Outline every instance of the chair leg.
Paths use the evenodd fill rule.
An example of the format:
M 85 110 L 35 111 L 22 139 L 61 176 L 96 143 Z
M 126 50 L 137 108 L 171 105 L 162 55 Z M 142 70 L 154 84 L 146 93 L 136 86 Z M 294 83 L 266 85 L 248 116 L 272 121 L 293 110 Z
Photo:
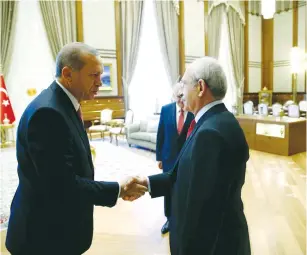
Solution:
M 118 146 L 118 135 L 115 135 L 116 141 L 116 146 Z
M 112 143 L 113 139 L 113 137 L 111 133 L 110 135 L 110 143 Z
M 92 140 L 92 136 L 90 131 L 89 133 L 90 137 L 90 140 Z

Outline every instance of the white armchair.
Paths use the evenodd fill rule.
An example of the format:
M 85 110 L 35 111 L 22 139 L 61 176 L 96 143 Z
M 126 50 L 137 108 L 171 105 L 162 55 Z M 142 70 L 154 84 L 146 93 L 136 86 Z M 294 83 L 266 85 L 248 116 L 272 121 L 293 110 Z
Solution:
M 88 131 L 90 136 L 90 139 L 92 139 L 92 135 L 91 134 L 96 132 L 101 134 L 101 138 L 104 139 L 104 133 L 108 131 L 109 131 L 109 122 L 112 120 L 113 110 L 109 109 L 105 109 L 101 111 L 100 116 L 100 125 L 94 125 L 90 127 Z
M 244 110 L 244 114 L 251 115 L 253 115 L 253 108 L 254 106 L 252 101 L 247 101 L 246 104 L 245 102 L 243 106 Z
M 115 135 L 116 145 L 118 145 L 118 136 L 121 135 L 126 135 L 127 131 L 126 133 L 127 126 L 132 124 L 133 122 L 134 114 L 132 110 L 128 110 L 126 113 L 125 122 L 121 124 L 117 125 L 116 125 L 109 130 L 110 131 L 110 135 L 111 139 L 110 141 L 111 143 L 113 139 L 113 135 L 114 137 Z
M 280 103 L 274 103 L 272 106 L 272 115 L 276 117 L 280 116 L 280 114 L 282 110 L 283 107 L 282 106 Z
M 300 113 L 302 117 L 306 117 L 307 109 L 307 101 L 303 100 L 299 102 L 299 109 L 301 113 Z
M 288 117 L 297 118 L 301 117 L 300 116 L 300 113 L 299 106 L 296 104 L 290 104 L 288 107 Z
M 283 110 L 287 111 L 289 106 L 290 105 L 294 104 L 294 101 L 290 100 L 289 100 L 285 102 L 283 106 Z
M 307 101 L 303 100 L 299 102 L 299 107 L 300 111 L 302 111 L 307 112 Z

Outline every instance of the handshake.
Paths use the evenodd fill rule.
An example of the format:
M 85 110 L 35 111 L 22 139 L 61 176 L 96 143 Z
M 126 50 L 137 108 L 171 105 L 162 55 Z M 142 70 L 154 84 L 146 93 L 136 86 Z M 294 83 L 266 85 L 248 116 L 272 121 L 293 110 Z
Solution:
M 128 201 L 133 201 L 139 198 L 145 194 L 148 190 L 148 179 L 145 177 L 134 176 L 136 177 L 130 177 L 126 179 L 119 183 L 120 187 L 120 195 L 119 195 L 123 200 Z

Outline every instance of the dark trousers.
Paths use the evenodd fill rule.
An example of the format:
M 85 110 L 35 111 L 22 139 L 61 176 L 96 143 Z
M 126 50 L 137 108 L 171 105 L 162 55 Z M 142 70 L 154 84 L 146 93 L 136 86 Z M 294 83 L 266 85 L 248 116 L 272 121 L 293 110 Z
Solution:
M 170 195 L 166 195 L 164 198 L 164 213 L 167 218 L 169 218 L 171 215 L 171 195 L 169 194 Z

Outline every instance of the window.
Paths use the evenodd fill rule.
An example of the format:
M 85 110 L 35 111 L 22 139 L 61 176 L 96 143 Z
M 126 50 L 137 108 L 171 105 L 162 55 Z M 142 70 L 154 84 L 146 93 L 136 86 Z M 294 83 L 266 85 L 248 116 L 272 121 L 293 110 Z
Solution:
M 161 106 L 171 102 L 171 83 L 167 71 L 165 67 L 159 39 L 154 2 L 153 0 L 144 0 L 144 9 L 140 39 L 139 52 L 134 74 L 129 88 L 130 108 L 134 111 L 136 119 L 144 118 L 148 115 L 151 115 L 155 112 L 160 112 Z

